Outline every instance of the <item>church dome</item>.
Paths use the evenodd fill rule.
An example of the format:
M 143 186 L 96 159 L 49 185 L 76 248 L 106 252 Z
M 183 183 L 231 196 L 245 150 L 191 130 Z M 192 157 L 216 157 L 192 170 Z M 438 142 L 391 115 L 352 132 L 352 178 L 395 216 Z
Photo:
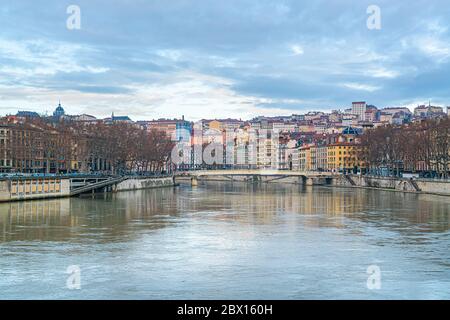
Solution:
M 65 111 L 61 105 L 61 103 L 59 103 L 58 106 L 53 113 L 53 116 L 58 117 L 63 116 L 65 113 Z

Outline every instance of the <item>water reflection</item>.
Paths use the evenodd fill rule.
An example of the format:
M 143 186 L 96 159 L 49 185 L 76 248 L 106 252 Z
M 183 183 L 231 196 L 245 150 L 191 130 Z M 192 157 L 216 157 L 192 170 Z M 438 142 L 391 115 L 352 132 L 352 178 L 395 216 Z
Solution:
M 168 188 L 109 194 L 93 197 L 6 203 L 0 204 L 0 241 L 35 240 L 65 240 L 96 235 L 98 239 L 108 236 L 108 239 L 139 230 L 157 229 L 180 223 L 187 219 L 230 221 L 242 224 L 271 224 L 276 222 L 279 215 L 294 213 L 300 215 L 301 223 L 314 227 L 354 228 L 358 232 L 358 222 L 380 228 L 384 228 L 404 234 L 415 234 L 419 232 L 445 232 L 449 230 L 450 222 L 450 199 L 446 197 L 372 190 L 337 188 L 316 188 L 290 185 L 229 183 L 209 182 L 193 188 L 187 185 L 176 188 Z M 349 218 L 355 223 L 348 223 Z

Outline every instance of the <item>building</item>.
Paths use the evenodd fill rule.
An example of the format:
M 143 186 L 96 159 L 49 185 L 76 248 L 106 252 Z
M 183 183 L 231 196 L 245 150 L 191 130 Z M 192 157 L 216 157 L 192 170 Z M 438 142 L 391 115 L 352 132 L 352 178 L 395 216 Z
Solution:
M 380 112 L 375 106 L 369 105 L 368 105 L 366 110 L 365 112 L 364 121 L 371 123 L 377 121 L 379 118 Z
M 221 119 L 207 120 L 205 119 L 201 120 L 203 125 L 204 130 L 208 129 L 223 130 L 233 130 L 239 128 L 240 126 L 244 124 L 245 123 L 241 120 L 233 119 L 230 118 L 226 119 Z
M 263 168 L 272 168 L 275 166 L 277 153 L 276 152 L 276 146 L 273 140 L 272 134 L 272 130 L 266 129 L 260 129 L 256 131 L 256 163 L 258 167 Z
M 321 119 L 326 114 L 323 112 L 316 111 L 312 111 L 305 114 L 304 120 L 312 120 Z
M 54 168 L 56 165 L 53 151 L 51 147 L 53 139 L 51 132 L 43 134 L 43 129 L 32 124 L 20 123 L 12 123 L 0 124 L 0 172 L 38 173 L 43 172 L 47 169 Z
M 358 142 L 359 136 L 362 134 L 361 129 L 356 128 L 352 127 L 347 127 L 343 129 L 337 141 L 341 142 L 354 143 Z
M 183 116 L 181 121 L 177 121 L 176 124 L 175 140 L 179 142 L 185 142 L 187 143 L 191 141 L 192 131 L 193 130 L 192 123 L 184 120 L 184 116 Z
M 341 122 L 343 114 L 338 110 L 333 110 L 329 116 L 329 121 L 334 123 Z
M 37 112 L 29 111 L 18 111 L 16 115 L 16 117 L 23 118 L 38 118 L 40 117 L 38 113 Z
M 326 171 L 328 167 L 328 153 L 327 155 L 328 150 L 327 146 L 318 146 L 316 150 L 315 169 L 315 170 L 320 171 Z
M 412 115 L 411 111 L 406 107 L 386 107 L 388 108 L 383 108 L 381 111 L 384 113 L 394 115 L 399 112 L 404 112 L 404 113 Z
M 53 117 L 57 118 L 58 119 L 65 115 L 65 111 L 61 105 L 60 101 L 57 107 L 53 113 Z
M 306 157 L 309 162 L 307 162 L 306 166 L 307 170 L 318 171 L 326 171 L 327 169 L 327 147 L 326 145 L 322 145 L 314 144 L 316 145 L 311 145 L 309 148 L 309 159 Z
M 325 123 L 316 123 L 314 126 L 314 132 L 319 133 L 325 133 L 327 129 L 327 124 Z
M 111 118 L 111 123 L 133 123 L 133 121 L 127 116 L 114 116 L 114 113 Z
M 347 114 L 343 114 L 342 119 L 342 126 L 346 126 L 345 127 L 356 125 L 358 121 L 358 115 L 357 115 L 350 113 L 345 113 Z
M 51 116 L 45 121 L 37 121 L 17 120 L 11 121 L 9 117 L 2 119 L 0 126 L 0 172 L 39 173 L 66 173 L 72 171 L 77 171 L 99 170 L 98 167 L 92 166 L 85 167 L 81 165 L 83 161 L 91 163 L 99 159 L 87 159 L 83 156 L 86 144 L 84 144 L 85 140 L 81 139 L 74 140 L 66 133 L 58 130 Z
M 286 154 L 287 168 L 290 170 L 298 170 L 298 156 L 297 141 L 293 139 L 289 139 L 289 140 L 286 145 Z
M 274 122 L 273 125 L 273 130 L 279 132 L 294 132 L 298 131 L 298 126 L 296 123 L 286 122 Z
M 314 125 L 310 124 L 299 124 L 298 129 L 299 132 L 308 132 L 312 133 L 315 132 L 315 128 Z
M 9 150 L 10 140 L 10 126 L 8 125 L 0 125 L 0 172 L 10 172 L 12 167 L 11 150 Z
M 86 114 L 80 114 L 82 115 L 70 116 L 71 120 L 75 121 L 86 122 L 95 122 L 99 120 L 94 116 Z
M 165 132 L 167 136 L 169 136 L 173 141 L 180 142 L 190 142 L 193 128 L 193 124 L 191 122 L 184 120 L 184 115 L 181 119 L 161 119 L 149 121 L 142 122 L 142 126 L 144 126 L 148 131 L 155 130 Z
M 365 121 L 365 113 L 367 108 L 366 103 L 367 102 L 353 102 L 352 105 L 352 114 L 358 116 L 358 120 L 363 121 Z
M 113 111 L 111 117 L 105 118 L 102 121 L 106 124 L 110 125 L 116 123 L 128 123 L 130 124 L 135 123 L 128 117 L 130 116 L 115 116 Z
M 328 170 L 335 172 L 347 172 L 351 171 L 355 172 L 360 166 L 358 158 L 359 145 L 352 143 L 342 142 L 328 145 L 327 150 L 327 162 Z
M 274 144 L 275 162 L 272 166 L 275 169 L 289 169 L 290 167 L 289 159 L 288 154 L 288 150 L 289 136 L 286 134 L 281 134 L 278 140 L 279 141 L 275 140 L 273 142 Z
M 390 113 L 381 112 L 379 119 L 380 122 L 385 123 L 392 123 L 392 121 L 394 114 Z
M 235 130 L 233 136 L 233 151 L 232 155 L 227 155 L 227 160 L 232 161 L 232 165 L 237 168 L 250 168 L 252 164 L 251 160 L 250 149 L 250 137 L 249 130 L 250 129 L 248 126 L 241 128 Z M 229 152 L 228 148 L 225 152 Z M 231 164 L 228 161 L 227 164 Z
M 444 112 L 442 107 L 435 106 L 431 106 L 431 104 L 427 105 L 429 106 L 423 105 L 421 105 L 415 108 L 414 111 L 414 116 L 421 118 L 423 118 L 434 117 L 432 116 L 443 114 Z
M 298 170 L 303 172 L 308 171 L 311 169 L 311 147 L 309 146 L 303 146 L 305 147 L 300 147 L 298 153 L 298 157 L 299 161 Z
M 309 149 L 309 163 L 307 163 L 306 167 L 310 170 L 316 171 L 317 169 L 316 157 L 317 153 L 317 147 L 316 145 L 312 145 Z

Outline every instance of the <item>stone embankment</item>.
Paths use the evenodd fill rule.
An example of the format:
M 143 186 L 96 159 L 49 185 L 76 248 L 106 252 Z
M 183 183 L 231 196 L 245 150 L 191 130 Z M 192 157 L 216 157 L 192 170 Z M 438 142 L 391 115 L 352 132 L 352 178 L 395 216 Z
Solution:
M 333 178 L 332 185 L 338 186 L 355 187 L 370 188 L 406 192 L 425 193 L 450 196 L 450 181 L 448 180 L 421 179 L 417 178 L 411 179 L 405 178 L 370 176 L 360 175 L 341 175 Z
M 69 177 L 62 177 L 25 177 L 9 178 L 0 180 L 0 202 L 19 201 L 39 199 L 57 198 L 70 197 L 74 187 L 74 179 Z M 145 177 L 141 178 L 131 177 L 111 186 L 107 189 L 97 190 L 89 190 L 91 192 L 111 190 L 113 192 L 153 188 L 174 186 L 175 184 L 173 177 L 157 177 L 153 178 Z

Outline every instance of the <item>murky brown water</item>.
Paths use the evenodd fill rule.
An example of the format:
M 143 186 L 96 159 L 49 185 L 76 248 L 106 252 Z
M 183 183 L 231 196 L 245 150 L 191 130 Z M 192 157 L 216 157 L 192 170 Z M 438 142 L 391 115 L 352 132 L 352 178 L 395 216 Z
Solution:
M 208 182 L 193 188 L 188 184 L 179 187 L 125 192 L 98 198 L 80 198 L 0 204 L 0 298 L 39 299 L 253 299 L 313 299 L 450 298 L 450 197 L 339 188 L 306 188 L 302 186 Z M 80 290 L 67 288 L 67 268 L 73 264 L 80 268 Z M 370 265 L 380 267 L 380 289 L 369 289 L 367 269 Z

